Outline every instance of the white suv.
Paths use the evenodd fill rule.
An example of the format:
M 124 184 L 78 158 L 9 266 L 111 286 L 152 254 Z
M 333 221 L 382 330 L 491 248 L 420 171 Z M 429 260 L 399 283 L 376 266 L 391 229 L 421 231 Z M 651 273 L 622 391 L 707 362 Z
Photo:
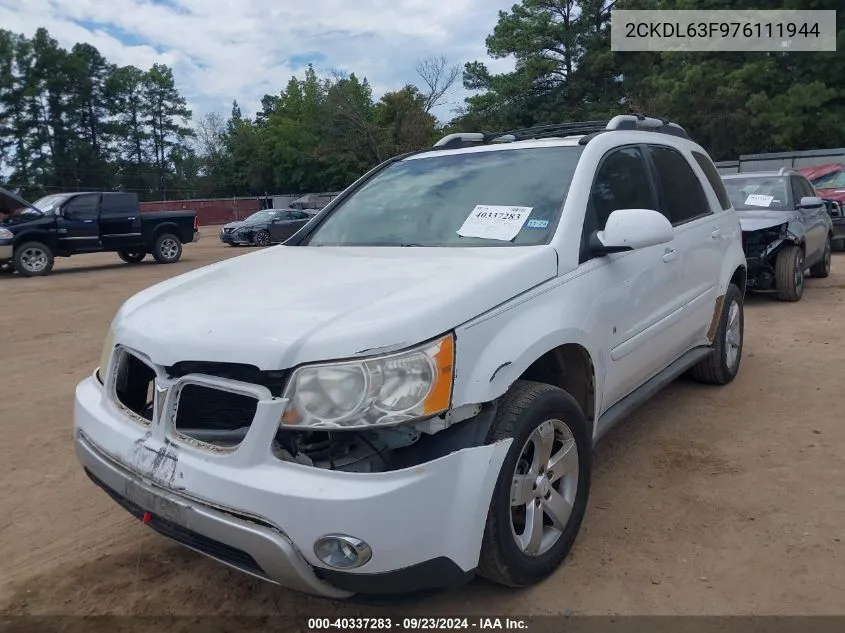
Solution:
M 605 123 L 566 124 L 503 134 L 451 134 L 431 149 L 388 160 L 354 183 L 286 244 L 225 261 L 156 284 L 126 301 L 111 324 L 99 370 L 77 387 L 74 416 L 76 451 L 88 475 L 121 505 L 164 535 L 240 570 L 291 588 L 334 598 L 452 586 L 479 574 L 510 587 L 534 584 L 557 568 L 570 550 L 586 511 L 593 444 L 629 412 L 684 372 L 715 385 L 732 381 L 741 361 L 746 266 L 738 220 L 710 157 L 674 123 L 626 114 Z

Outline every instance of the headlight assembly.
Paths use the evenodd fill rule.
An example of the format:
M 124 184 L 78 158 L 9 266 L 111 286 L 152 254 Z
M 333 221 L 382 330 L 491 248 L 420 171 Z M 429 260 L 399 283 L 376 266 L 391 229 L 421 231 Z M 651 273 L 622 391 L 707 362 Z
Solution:
M 435 341 L 399 353 L 353 361 L 304 366 L 296 370 L 289 381 L 283 397 L 291 401 L 281 421 L 283 427 L 295 429 L 357 429 L 396 425 L 407 421 L 435 416 L 449 409 L 452 392 L 454 356 L 454 340 L 451 334 Z
M 0 239 L 9 239 L 15 236 L 14 235 L 11 231 L 10 231 L 6 229 L 2 228 L 0 228 Z

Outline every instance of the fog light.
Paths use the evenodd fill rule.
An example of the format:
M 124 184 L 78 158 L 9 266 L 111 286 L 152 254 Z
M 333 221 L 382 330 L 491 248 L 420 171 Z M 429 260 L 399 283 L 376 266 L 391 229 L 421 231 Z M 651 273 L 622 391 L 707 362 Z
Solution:
M 367 563 L 372 555 L 372 550 L 366 542 L 354 537 L 335 534 L 321 537 L 314 545 L 314 552 L 321 561 L 330 567 L 338 569 L 354 569 Z

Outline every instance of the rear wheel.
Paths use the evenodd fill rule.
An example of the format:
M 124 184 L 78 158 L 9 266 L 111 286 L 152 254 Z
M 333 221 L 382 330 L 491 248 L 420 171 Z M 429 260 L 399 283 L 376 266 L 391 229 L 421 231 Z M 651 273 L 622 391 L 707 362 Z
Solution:
M 124 262 L 132 264 L 139 263 L 146 257 L 146 253 L 142 251 L 135 251 L 119 250 L 118 255 Z
M 693 367 L 691 373 L 694 380 L 710 384 L 723 385 L 729 383 L 734 379 L 738 371 L 741 359 L 744 335 L 744 314 L 742 293 L 735 284 L 729 284 L 723 301 L 721 313 L 713 345 L 713 353 Z
M 776 261 L 776 284 L 777 298 L 782 301 L 796 302 L 802 298 L 804 287 L 804 269 L 805 263 L 803 249 L 795 244 L 784 248 L 778 253 Z
M 815 278 L 825 278 L 829 276 L 831 268 L 832 252 L 832 242 L 830 236 L 827 236 L 822 260 L 810 268 L 810 275 Z
M 51 249 L 47 245 L 37 242 L 28 242 L 16 247 L 13 258 L 13 266 L 16 271 L 23 276 L 29 277 L 38 276 L 44 276 L 50 273 L 54 264 L 54 256 Z
M 152 254 L 158 264 L 168 264 L 177 262 L 180 258 L 182 253 L 182 244 L 178 237 L 172 234 L 165 233 L 159 236 L 156 240 Z
M 517 587 L 534 584 L 554 572 L 561 564 L 572 547 L 586 511 L 591 465 L 591 439 L 583 412 L 573 397 L 559 388 L 545 384 L 520 380 L 516 382 L 501 401 L 487 442 L 491 443 L 509 438 L 513 440 L 498 477 L 489 508 L 483 539 L 478 571 L 483 577 L 503 585 Z

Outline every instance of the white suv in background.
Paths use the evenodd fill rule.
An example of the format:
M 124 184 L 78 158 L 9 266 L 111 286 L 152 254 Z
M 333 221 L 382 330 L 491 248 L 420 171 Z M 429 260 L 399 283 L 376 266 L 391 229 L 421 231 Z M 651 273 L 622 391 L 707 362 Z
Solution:
M 235 568 L 290 588 L 336 598 L 454 586 L 478 574 L 512 587 L 533 584 L 557 569 L 571 548 L 586 511 L 593 444 L 623 417 L 685 371 L 707 383 L 726 384 L 735 377 L 741 360 L 746 267 L 739 222 L 711 159 L 676 123 L 626 114 L 605 123 L 576 123 L 497 134 L 467 133 L 447 136 L 433 148 L 394 158 L 370 171 L 336 198 L 286 244 L 210 265 L 148 288 L 125 302 L 111 324 L 98 370 L 75 391 L 74 434 L 78 457 L 91 479 L 128 510 L 165 535 Z

